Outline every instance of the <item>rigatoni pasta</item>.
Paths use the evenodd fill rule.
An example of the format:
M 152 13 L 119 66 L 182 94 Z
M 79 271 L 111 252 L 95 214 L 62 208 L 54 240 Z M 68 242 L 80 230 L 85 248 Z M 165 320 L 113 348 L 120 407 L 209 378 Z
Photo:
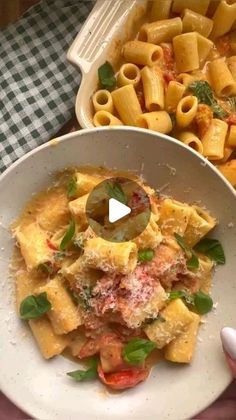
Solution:
M 169 42 L 176 36 L 182 33 L 182 20 L 178 17 L 172 19 L 162 20 L 148 24 L 145 24 L 141 27 L 139 35 L 139 40 L 154 44 L 159 44 L 165 42 Z
M 158 64 L 162 61 L 163 55 L 162 48 L 152 43 L 143 42 L 138 40 L 130 41 L 125 44 L 122 51 L 123 56 L 126 60 L 139 65 L 144 65 L 153 66 Z
M 144 92 L 145 104 L 146 108 L 150 111 L 156 111 L 164 109 L 164 82 L 163 77 L 161 73 L 158 69 L 145 66 L 141 71 L 141 74 Z
M 106 110 L 97 111 L 98 107 L 97 102 L 93 104 L 94 113 L 93 122 L 94 126 L 132 125 L 165 134 L 169 134 L 204 156 L 218 166 L 236 157 L 232 134 L 236 123 L 235 111 L 236 107 L 236 37 L 235 33 L 236 23 L 236 3 L 231 1 L 189 0 L 162 0 L 150 2 L 146 12 L 146 19 L 133 40 L 128 40 L 120 49 L 121 61 L 116 74 L 109 63 L 104 63 L 109 67 L 104 74 L 104 84 L 99 84 L 107 93 L 107 99 L 102 97 L 100 101 L 106 107 L 112 97 L 113 112 Z M 218 135 L 218 140 L 210 141 L 209 134 L 214 136 L 214 140 Z M 225 123 L 228 128 L 225 141 Z M 106 80 L 107 74 L 111 74 L 111 79 Z M 215 123 L 215 119 L 224 123 Z
M 205 37 L 209 36 L 212 30 L 213 26 L 213 21 L 205 16 L 204 16 L 189 9 L 185 9 L 183 15 L 183 31 L 184 33 L 189 32 L 196 32 L 200 34 Z
M 142 112 L 140 104 L 136 93 L 134 88 L 132 84 L 122 87 L 112 92 L 112 97 L 117 111 L 119 115 L 122 120 L 127 125 L 137 125 L 137 120 L 139 116 Z
M 131 388 L 146 378 L 149 371 L 145 354 L 141 365 L 135 366 L 128 350 L 135 342 L 150 346 L 150 352 L 157 347 L 163 350 L 163 354 L 167 360 L 180 363 L 190 363 L 196 346 L 196 337 L 200 317 L 197 313 L 202 314 L 210 310 L 214 302 L 209 295 L 211 284 L 213 262 L 203 253 L 204 249 L 191 249 L 216 225 L 216 220 L 204 209 L 163 196 L 158 193 L 136 174 L 129 174 L 129 178 L 124 179 L 122 171 L 103 168 L 68 168 L 57 176 L 51 187 L 35 196 L 28 204 L 12 227 L 13 233 L 21 232 L 29 244 L 33 244 L 30 254 L 25 251 L 21 236 L 15 235 L 20 247 L 16 248 L 12 267 L 16 280 L 17 312 L 21 319 L 27 321 L 43 358 L 48 359 L 65 353 L 81 360 L 93 356 L 99 359 L 99 372 L 114 374 L 119 377 L 119 389 Z M 69 223 L 62 227 L 58 217 L 58 225 L 51 229 L 54 211 L 50 212 L 51 201 L 48 200 L 49 211 L 44 207 L 48 197 L 58 197 L 59 208 L 55 214 L 66 211 L 70 216 Z M 133 210 L 121 220 L 111 222 L 108 213 L 111 198 L 129 206 Z M 41 207 L 47 213 L 48 223 L 41 227 L 36 224 Z M 142 376 L 131 383 L 123 380 L 125 370 L 132 375 L 141 372 Z M 204 311 L 194 303 L 196 297 L 209 304 Z M 60 200 L 62 196 L 67 197 L 67 204 Z M 110 388 L 116 388 L 116 383 L 109 382 Z M 93 366 L 92 374 L 96 375 L 97 367 Z M 45 251 L 48 257 L 42 259 Z M 86 205 L 89 200 L 91 207 Z

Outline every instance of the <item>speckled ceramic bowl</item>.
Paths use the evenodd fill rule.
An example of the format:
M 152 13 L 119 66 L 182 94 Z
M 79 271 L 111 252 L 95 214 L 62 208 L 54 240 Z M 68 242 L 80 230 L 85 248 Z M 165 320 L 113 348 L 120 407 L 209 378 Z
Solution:
M 147 419 L 176 420 L 192 417 L 215 400 L 229 383 L 231 378 L 225 362 L 220 343 L 219 332 L 222 326 L 235 326 L 236 283 L 235 279 L 236 265 L 236 196 L 234 191 L 213 166 L 187 147 L 166 136 L 140 129 L 123 127 L 111 129 L 106 128 L 81 131 L 70 134 L 43 145 L 19 160 L 0 177 L 1 212 L 0 239 L 1 296 L 0 313 L 0 388 L 10 399 L 34 418 L 70 420 L 81 419 L 92 420 L 99 419 L 106 420 L 117 419 L 142 420 Z M 177 198 L 188 202 L 201 201 L 220 221 L 214 236 L 220 240 L 225 248 L 227 264 L 217 269 L 214 279 L 213 300 L 219 304 L 206 318 L 206 323 L 200 330 L 199 339 L 193 363 L 189 366 L 179 366 L 165 362 L 159 363 L 153 370 L 147 381 L 130 390 L 120 393 L 110 393 L 97 381 L 85 383 L 75 383 L 66 376 L 66 372 L 76 369 L 75 363 L 61 356 L 49 361 L 43 360 L 30 333 L 23 322 L 17 319 L 14 306 L 14 289 L 13 280 L 8 277 L 8 269 L 13 243 L 8 228 L 32 193 L 41 190 L 50 183 L 52 173 L 67 166 L 82 164 L 103 165 L 116 168 L 135 170 L 143 175 L 152 186 L 161 189 Z

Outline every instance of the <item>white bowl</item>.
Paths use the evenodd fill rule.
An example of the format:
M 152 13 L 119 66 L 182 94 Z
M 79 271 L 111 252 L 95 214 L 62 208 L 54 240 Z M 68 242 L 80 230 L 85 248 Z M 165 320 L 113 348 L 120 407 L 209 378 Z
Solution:
M 235 280 L 236 264 L 236 219 L 236 196 L 234 190 L 222 177 L 211 164 L 182 144 L 166 136 L 140 129 L 124 127 L 111 129 L 106 128 L 81 131 L 70 134 L 39 147 L 16 162 L 0 178 L 1 215 L 0 238 L 1 299 L 0 312 L 0 388 L 10 399 L 33 417 L 44 419 L 101 419 L 105 420 L 116 419 L 142 420 L 147 419 L 177 420 L 194 416 L 218 397 L 230 382 L 231 376 L 226 365 L 220 343 L 219 332 L 223 326 L 235 326 L 236 284 Z M 163 361 L 155 367 L 147 381 L 133 389 L 120 393 L 108 393 L 98 381 L 86 383 L 75 383 L 66 376 L 66 372 L 76 369 L 75 363 L 62 357 L 58 357 L 50 361 L 43 360 L 25 324 L 18 319 L 15 313 L 13 279 L 8 279 L 8 267 L 12 251 L 13 242 L 8 229 L 10 223 L 16 216 L 33 193 L 46 187 L 51 181 L 51 173 L 69 166 L 82 164 L 103 165 L 115 168 L 135 170 L 142 173 L 150 184 L 177 198 L 191 203 L 199 200 L 221 221 L 214 234 L 223 244 L 227 261 L 226 265 L 217 269 L 214 280 L 213 299 L 219 305 L 206 318 L 207 322 L 200 330 L 200 338 L 194 360 L 191 366 L 178 366 Z

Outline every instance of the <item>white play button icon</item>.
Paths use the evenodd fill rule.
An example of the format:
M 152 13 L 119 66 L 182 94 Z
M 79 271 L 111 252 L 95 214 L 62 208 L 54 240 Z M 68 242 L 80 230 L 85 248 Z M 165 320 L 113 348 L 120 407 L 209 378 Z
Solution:
M 115 199 L 111 198 L 110 200 L 109 198 L 109 221 L 110 223 L 114 223 L 127 215 L 131 213 L 131 208 L 123 204 L 119 201 Z

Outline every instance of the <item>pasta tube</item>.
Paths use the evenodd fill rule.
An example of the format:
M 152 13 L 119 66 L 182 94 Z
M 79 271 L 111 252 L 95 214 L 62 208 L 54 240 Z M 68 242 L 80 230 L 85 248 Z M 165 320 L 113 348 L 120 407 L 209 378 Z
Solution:
M 111 93 L 107 90 L 99 90 L 93 94 L 92 100 L 95 111 L 95 112 L 100 111 L 108 111 L 109 113 L 113 113 L 114 111 L 113 101 L 112 98 Z
M 231 56 L 231 57 L 227 59 L 227 64 L 230 71 L 235 81 L 236 81 L 236 56 Z
M 61 270 L 61 274 L 68 280 L 71 288 L 76 291 L 82 287 L 90 287 L 94 285 L 95 285 L 96 281 L 101 277 L 101 272 L 97 270 L 95 270 L 87 266 L 86 265 L 85 260 L 83 256 L 81 256 L 74 262 L 68 266 L 64 266 Z
M 208 233 L 216 226 L 216 219 L 211 216 L 208 212 L 197 206 L 192 206 L 189 220 L 184 235 L 185 242 L 189 247 L 193 247 L 197 243 Z
M 187 227 L 191 212 L 191 207 L 188 205 L 177 201 L 172 199 L 167 198 L 163 200 L 161 204 L 160 211 L 160 218 L 158 222 L 161 228 L 161 230 L 164 235 L 174 235 L 174 233 L 179 233 L 182 237 Z
M 76 190 L 76 196 L 79 197 L 85 195 L 95 188 L 98 184 L 104 180 L 104 177 L 100 176 L 100 175 L 84 173 L 80 172 L 76 172 L 75 175 L 77 192 Z
M 134 241 L 139 249 L 151 248 L 153 249 L 157 247 L 161 243 L 162 239 L 162 235 L 159 227 L 155 221 L 155 219 L 154 215 L 151 215 L 150 220 L 147 226 L 143 232 L 137 237 L 134 240 Z M 138 216 L 135 217 L 138 218 Z
M 170 81 L 168 85 L 166 90 L 165 101 L 165 109 L 169 112 L 175 112 L 178 104 L 180 100 L 181 100 L 186 89 L 184 85 L 178 82 L 174 81 Z
M 123 125 L 122 121 L 120 120 L 109 112 L 104 110 L 105 111 L 101 110 L 101 111 L 96 112 L 93 118 L 93 122 L 96 127 L 101 126 L 116 126 Z
M 139 38 L 141 41 L 148 42 L 154 44 L 159 44 L 165 42 L 171 42 L 174 37 L 182 33 L 182 21 L 180 17 L 177 17 L 172 19 L 163 20 L 151 23 L 147 23 L 142 26 L 139 33 Z
M 80 314 L 79 316 L 78 307 L 74 303 L 71 297 L 58 276 L 48 282 L 46 285 L 38 288 L 37 291 L 38 294 L 46 292 L 48 300 L 51 302 L 52 308 L 47 314 L 52 324 L 54 330 L 56 334 L 65 334 L 75 329 L 82 324 L 82 320 Z
M 220 165 L 217 166 L 219 170 L 232 185 L 232 186 L 236 187 L 236 159 L 231 160 L 231 161 L 224 164 Z
M 192 322 L 193 318 L 192 314 L 184 304 L 181 299 L 176 299 L 169 303 L 167 307 L 163 309 L 160 313 L 161 317 L 165 319 L 165 323 L 158 320 L 154 321 L 153 323 L 147 326 L 144 330 L 149 339 L 157 344 L 157 347 L 161 349 L 185 331 L 185 328 Z
M 141 74 L 139 68 L 134 64 L 130 63 L 126 63 L 122 65 L 120 69 L 117 77 L 118 85 L 120 86 L 124 86 L 129 84 L 133 84 L 135 86 L 140 82 L 141 78 Z
M 150 111 L 156 111 L 164 109 L 164 83 L 163 78 L 161 72 L 156 68 L 150 68 L 146 66 L 141 70 L 142 81 L 144 90 L 145 104 L 146 108 Z
M 219 58 L 209 63 L 209 72 L 213 87 L 215 91 L 218 96 L 230 96 L 236 94 L 236 83 L 226 63 L 223 58 Z
M 204 16 L 189 9 L 185 9 L 184 11 L 183 18 L 182 23 L 183 21 L 183 31 L 184 33 L 191 32 L 196 32 L 203 36 L 207 38 L 210 34 L 212 30 L 213 26 L 213 21 L 210 19 Z
M 179 134 L 178 139 L 182 142 L 198 152 L 198 153 L 203 154 L 203 147 L 202 143 L 198 137 L 193 133 L 188 131 L 187 131 Z
M 192 75 L 191 75 L 187 73 L 179 73 L 181 74 L 177 75 L 177 81 L 182 84 L 183 84 L 186 89 L 189 85 L 190 84 L 196 80 L 198 79 Z
M 142 111 L 138 98 L 133 85 L 126 85 L 112 92 L 112 96 L 116 109 L 122 120 L 126 125 L 137 126 L 137 120 Z
M 171 119 L 169 115 L 166 111 L 157 111 L 155 112 L 145 113 L 139 116 L 137 124 L 139 127 L 146 128 L 166 134 L 170 132 L 172 129 L 172 123 Z
M 47 263 L 51 259 L 52 255 L 52 250 L 48 247 L 47 242 L 48 237 L 47 233 L 41 229 L 37 223 L 30 223 L 30 224 L 17 227 L 14 233 L 20 247 L 21 253 L 25 261 L 27 268 L 29 271 L 36 268 L 41 264 Z
M 207 11 L 208 7 L 210 3 L 210 0 L 188 0 L 187 3 L 188 9 L 192 10 L 193 11 L 202 15 L 205 15 Z M 181 14 L 184 9 L 186 9 L 186 0 L 174 0 L 172 10 L 174 13 Z
M 177 107 L 176 114 L 176 121 L 179 127 L 185 128 L 185 127 L 189 126 L 195 117 L 197 112 L 198 104 L 198 99 L 194 96 L 185 96 L 185 97 L 181 99 Z
M 37 204 L 37 221 L 40 227 L 45 230 L 52 232 L 59 228 L 59 227 L 64 225 L 68 223 L 69 216 L 68 205 L 68 199 L 64 191 L 59 188 L 55 190 L 50 190 L 46 192 L 46 194 L 42 196 Z
M 210 52 L 213 48 L 214 45 L 212 41 L 203 36 L 199 34 L 197 34 L 198 51 L 199 57 L 200 66 L 202 66 L 205 62 Z
M 190 33 L 188 33 L 176 36 L 173 40 L 173 45 L 177 68 L 178 72 L 187 72 L 195 70 L 199 68 L 199 57 L 198 48 L 197 35 L 194 31 Z
M 223 158 L 224 156 L 224 151 L 225 143 L 228 127 L 227 123 L 221 120 L 217 119 L 213 119 L 211 124 L 210 126 L 204 135 L 202 139 L 203 149 L 203 155 L 207 157 L 211 160 L 218 160 Z
M 232 125 L 229 130 L 229 134 L 227 140 L 227 146 L 229 146 L 233 148 L 236 148 L 236 126 L 234 125 Z
M 214 262 L 207 257 L 199 254 L 198 257 L 199 263 L 199 267 L 196 273 L 196 275 L 200 280 L 200 290 L 207 294 L 210 292 L 212 280 L 212 270 L 214 266 Z
M 151 66 L 160 64 L 163 58 L 163 51 L 161 47 L 148 42 L 144 42 L 137 40 L 133 40 L 135 41 L 130 41 L 125 44 L 122 51 L 122 54 L 126 61 L 136 64 L 141 65 L 146 65 Z
M 117 272 L 122 274 L 126 274 L 132 272 L 135 268 L 137 264 L 137 247 L 135 243 L 131 242 L 115 243 L 109 242 L 100 238 L 92 238 L 87 241 L 84 250 L 84 257 L 85 261 L 88 266 L 93 268 L 100 269 L 106 272 Z
M 69 209 L 71 213 L 75 218 L 81 230 L 85 229 L 88 225 L 88 223 L 86 215 L 86 206 L 89 195 L 90 194 L 86 194 L 76 199 L 69 202 Z
M 56 335 L 48 319 L 45 316 L 38 319 L 30 320 L 29 325 L 40 350 L 44 358 L 47 359 L 51 358 L 62 353 L 65 348 L 68 344 L 68 340 L 66 336 L 60 335 Z
M 157 1 L 153 1 L 152 3 L 152 6 L 150 14 L 150 20 L 151 22 L 160 20 L 167 19 L 169 18 L 172 2 L 172 0 L 161 0 Z
M 47 281 L 41 280 L 40 280 L 31 273 L 28 272 L 26 268 L 24 269 L 21 268 L 16 271 L 15 282 L 16 280 L 16 303 L 18 314 L 19 314 L 21 302 L 28 296 L 33 294 L 35 290 L 39 285 L 39 284 L 43 284 Z
M 190 363 L 193 357 L 193 354 L 196 346 L 196 342 L 197 336 L 200 320 L 200 316 L 194 313 L 191 313 L 193 319 L 187 326 L 185 331 L 167 345 L 164 355 L 166 360 L 179 363 Z
M 236 3 L 231 5 L 226 3 L 226 1 L 221 1 L 218 6 L 213 17 L 214 26 L 211 35 L 212 39 L 214 39 L 225 34 L 230 31 L 231 28 L 236 18 Z

